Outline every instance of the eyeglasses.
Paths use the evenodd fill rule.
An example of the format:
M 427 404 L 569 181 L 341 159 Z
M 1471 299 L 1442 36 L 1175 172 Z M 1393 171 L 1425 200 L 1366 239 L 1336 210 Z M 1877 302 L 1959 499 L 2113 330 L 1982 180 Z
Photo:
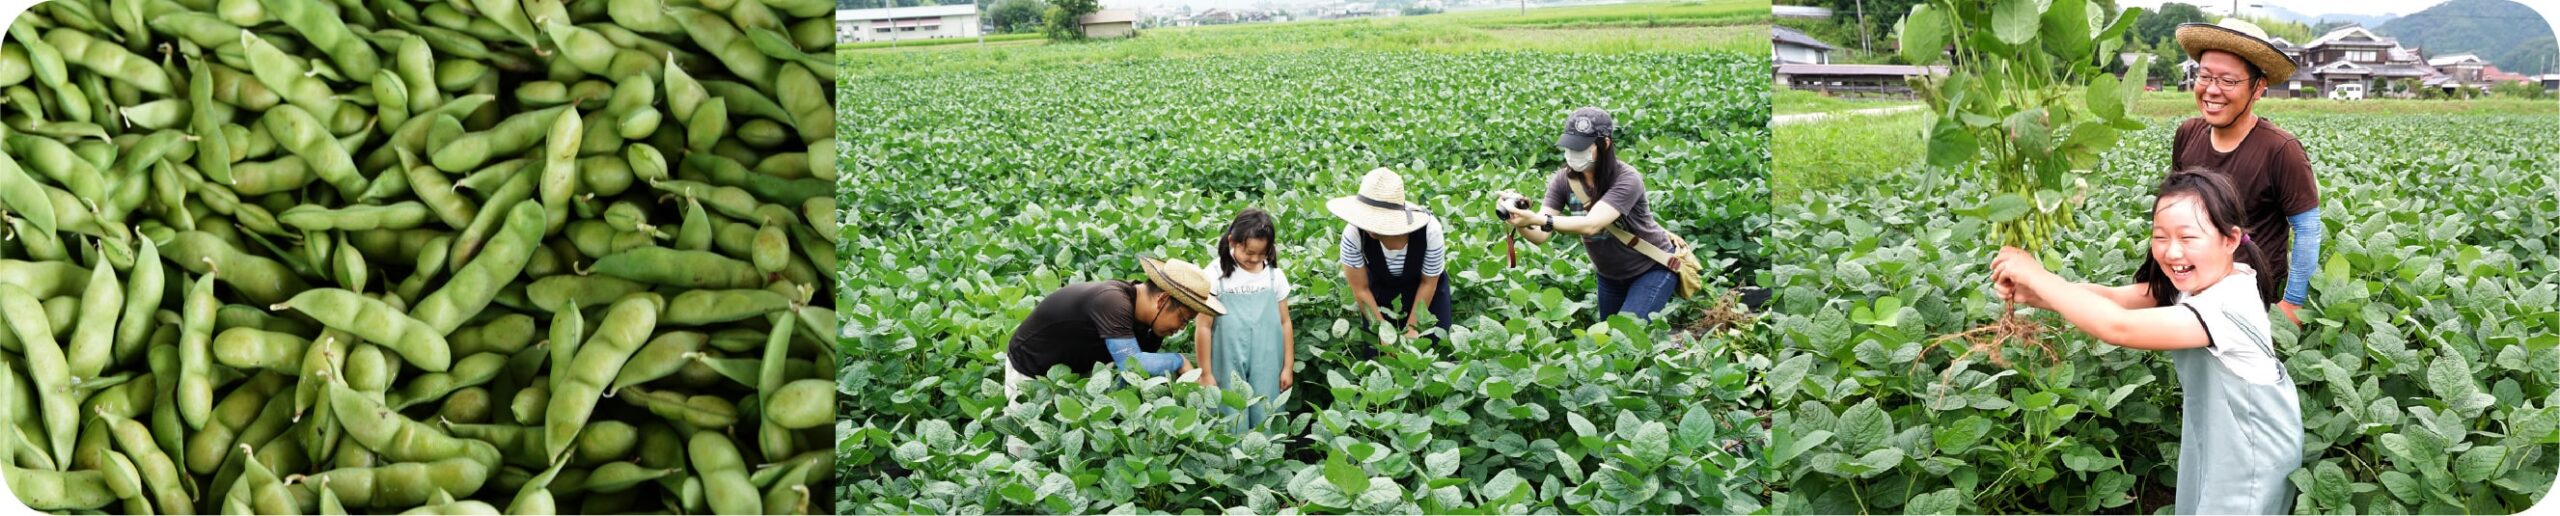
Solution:
M 2237 89 L 2240 85 L 2249 80 L 2249 78 L 2231 78 L 2208 76 L 2199 76 L 2199 86 L 2206 85 L 2217 85 L 2223 90 L 2227 91 Z

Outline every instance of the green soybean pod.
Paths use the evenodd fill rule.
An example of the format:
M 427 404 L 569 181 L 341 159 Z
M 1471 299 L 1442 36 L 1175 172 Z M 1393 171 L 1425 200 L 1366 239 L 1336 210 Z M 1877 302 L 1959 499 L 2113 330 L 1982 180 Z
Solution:
M 325 9 L 315 2 L 288 0 L 260 0 L 261 4 L 275 20 L 281 21 L 314 47 L 329 56 L 338 69 L 349 77 L 372 77 L 380 67 L 380 59 L 370 43 L 357 38 L 334 9 Z
M 66 358 L 70 374 L 75 378 L 92 378 L 100 376 L 112 358 L 116 320 L 123 308 L 123 288 L 110 263 L 105 260 L 98 260 L 79 305 L 81 314 L 66 349 Z
M 555 393 L 560 390 L 567 377 L 565 367 L 573 362 L 586 338 L 586 324 L 582 310 L 573 297 L 571 302 L 553 306 L 554 316 L 548 332 L 548 359 L 553 365 L 548 388 Z
M 100 510 L 118 501 L 105 472 L 100 470 L 62 471 L 26 470 L 0 460 L 0 474 L 18 501 L 37 511 L 87 511 Z
M 188 506 L 188 494 L 173 459 L 162 451 L 145 425 L 117 414 L 102 412 L 110 439 L 132 460 L 144 482 L 151 499 L 162 512 L 184 512 Z
M 521 314 L 508 314 L 487 321 L 480 325 L 461 328 L 447 337 L 456 354 L 466 356 L 485 352 L 512 355 L 529 347 L 535 340 L 534 333 L 538 324 L 532 317 Z
M 357 198 L 366 192 L 369 182 L 360 174 L 353 159 L 339 141 L 333 138 L 314 113 L 293 105 L 284 105 L 270 109 L 261 120 L 262 127 L 277 139 L 279 145 L 307 162 L 313 172 L 347 198 Z
M 98 74 L 153 94 L 168 95 L 175 91 L 173 83 L 165 71 L 153 65 L 151 61 L 128 50 L 95 38 L 79 30 L 70 28 L 56 28 L 46 33 L 44 42 L 59 50 L 68 62 L 76 63 Z
M 345 364 L 351 353 L 350 349 L 355 343 L 356 337 L 341 331 L 329 330 L 320 333 L 304 351 L 295 392 L 295 415 L 298 419 L 313 407 L 319 404 L 325 391 L 322 387 L 345 370 Z
M 363 254 L 353 247 L 352 243 L 343 238 L 338 240 L 336 249 L 332 254 L 330 264 L 331 271 L 342 286 L 352 289 L 363 289 L 368 285 L 370 272 Z
M 445 286 L 421 301 L 412 313 L 438 335 L 448 334 L 482 310 L 497 296 L 499 288 L 520 274 L 541 239 L 546 208 L 538 204 L 519 202 L 509 213 L 505 225 L 480 256 L 459 268 Z
M 5 138 L 10 148 L 26 159 L 25 163 L 36 172 L 53 179 L 77 199 L 97 200 L 106 198 L 105 174 L 98 170 L 99 165 L 83 158 L 69 146 L 50 138 L 24 134 L 10 134 Z M 60 204 L 56 202 L 56 215 L 64 218 L 88 214 L 85 209 L 76 213 L 66 212 Z M 63 228 L 68 228 L 74 225 L 65 220 L 61 222 Z
M 478 167 L 495 157 L 515 155 L 542 141 L 542 137 L 555 120 L 565 113 L 571 113 L 570 106 L 557 106 L 536 111 L 514 115 L 485 131 L 463 134 L 447 144 L 438 146 L 429 156 L 432 164 L 441 170 L 450 173 L 458 173 Z
M 817 379 L 802 379 L 787 383 L 776 393 L 766 407 L 765 421 L 790 429 L 801 430 L 823 426 L 832 422 L 835 403 L 835 385 L 832 381 Z
M 286 225 L 307 231 L 362 231 L 411 229 L 423 226 L 433 215 L 425 205 L 416 201 L 403 201 L 388 205 L 356 205 L 335 209 L 314 205 L 300 205 L 277 214 L 278 220 Z
M 488 239 L 490 232 L 498 230 L 500 223 L 512 219 L 512 211 L 515 206 L 531 198 L 534 192 L 536 174 L 518 169 L 508 177 L 505 183 L 489 196 L 477 217 L 454 243 L 454 251 L 450 252 L 449 267 L 459 269 L 468 261 L 477 256 Z
M 711 152 L 713 145 L 730 133 L 728 122 L 728 113 L 726 101 L 720 98 L 713 98 L 701 104 L 686 125 L 687 150 L 696 153 L 706 153 Z
M 497 467 L 502 457 L 498 448 L 485 442 L 455 437 L 436 427 L 401 415 L 381 402 L 362 395 L 346 386 L 343 382 L 333 382 L 326 388 L 328 403 L 337 416 L 348 437 L 385 458 L 396 461 L 421 462 L 458 457 L 476 460 L 491 468 Z
M 281 391 L 288 378 L 279 375 L 259 374 L 240 387 L 234 389 L 215 406 L 210 417 L 199 431 L 188 436 L 184 461 L 188 471 L 199 475 L 214 473 L 229 449 L 238 442 L 243 429 L 255 422 L 272 396 Z
M 476 492 L 489 480 L 494 469 L 473 459 L 457 457 L 427 462 L 399 463 L 373 467 L 336 469 L 311 475 L 305 478 L 306 483 L 332 490 L 337 498 L 350 507 L 363 508 L 412 507 L 425 504 L 435 491 L 458 492 Z
M 321 79 L 313 75 L 308 67 L 304 66 L 302 60 L 244 29 L 240 35 L 243 54 L 249 62 L 251 71 L 256 81 L 267 87 L 285 102 L 303 109 L 315 120 L 334 119 L 341 108 L 337 93 Z M 350 197 L 362 191 L 361 187 L 343 192 Z M 354 168 L 344 169 L 350 174 L 354 173 Z M 326 168 L 331 164 L 315 164 Z
M 25 350 L 30 378 L 36 389 L 34 396 L 38 400 L 39 414 L 51 446 L 51 456 L 66 459 L 71 456 L 79 426 L 78 395 L 72 389 L 73 380 L 66 358 L 44 316 L 40 303 L 25 290 L 13 284 L 0 283 L 0 314 L 7 314 L 5 324 L 14 331 Z
M 759 443 L 766 456 L 779 457 L 791 455 L 794 449 L 789 432 L 775 431 L 782 427 L 773 422 L 782 388 L 789 382 L 785 367 L 788 361 L 790 344 L 798 318 L 787 313 L 773 318 L 774 324 L 765 346 L 757 384 L 761 413 L 766 424 L 759 427 Z
M 696 475 L 703 479 L 704 490 L 709 493 L 722 493 L 718 496 L 710 496 L 708 501 L 714 513 L 722 515 L 746 515 L 759 514 L 763 508 L 759 500 L 742 494 L 757 492 L 748 478 L 746 465 L 736 444 L 725 435 L 710 430 L 693 433 L 689 446 L 689 458 Z
M 382 301 L 341 289 L 322 288 L 305 291 L 284 302 L 270 307 L 277 310 L 292 309 L 301 312 L 328 327 L 348 332 L 396 352 L 413 365 L 430 372 L 446 372 L 452 365 L 449 347 L 443 336 L 447 332 L 438 330 L 387 305 Z
M 426 40 L 420 35 L 406 35 L 394 48 L 394 65 L 406 85 L 412 88 L 409 97 L 413 112 L 426 112 L 442 105 L 443 94 L 435 81 L 433 52 Z
M 198 277 L 186 295 L 182 307 L 181 337 L 179 344 L 180 371 L 175 388 L 174 398 L 180 414 L 190 429 L 203 429 L 213 409 L 214 386 L 210 347 L 215 317 L 219 307 L 212 288 L 216 272 L 209 271 Z
M 131 270 L 126 292 L 123 296 L 125 304 L 115 330 L 115 350 L 141 350 L 149 337 L 153 321 L 152 316 L 159 308 L 167 287 L 165 274 L 157 247 L 148 237 L 143 237 L 140 253 Z
M 38 231 L 52 234 L 56 229 L 56 213 L 49 197 L 20 167 L 15 157 L 6 153 L 0 153 L 0 209 L 5 209 L 26 219 Z
M 289 268 L 271 259 L 243 252 L 213 234 L 199 231 L 177 233 L 170 241 L 160 244 L 162 256 L 194 273 L 203 274 L 216 269 L 224 272 L 218 278 L 249 299 L 263 303 L 273 303 L 289 298 L 293 292 L 308 290 L 307 285 Z
M 546 457 L 559 458 L 572 444 L 577 435 L 585 425 L 605 387 L 654 330 L 660 303 L 645 297 L 635 296 L 618 301 L 608 310 L 594 334 L 578 347 L 576 355 L 572 361 L 556 367 L 553 372 L 557 380 L 546 415 Z
M 715 233 L 712 221 L 704 211 L 699 201 L 687 195 L 685 199 L 686 206 L 683 219 L 676 235 L 676 248 L 691 251 L 709 251 L 713 244 Z
M 232 328 L 222 332 L 213 340 L 212 347 L 216 363 L 239 369 L 262 369 L 287 374 L 299 374 L 302 369 L 302 361 L 311 341 L 295 335 L 271 332 L 248 328 Z
M 549 399 L 549 386 L 547 381 L 528 386 L 518 391 L 509 404 L 510 414 L 519 422 L 527 424 L 541 424 Z
M 651 340 L 635 354 L 617 374 L 606 392 L 607 396 L 616 395 L 623 388 L 659 379 L 674 374 L 690 362 L 689 355 L 696 354 L 707 339 L 705 335 L 693 332 L 672 332 L 659 335 Z
M 716 290 L 701 289 L 682 292 L 671 298 L 662 319 L 663 324 L 679 326 L 699 326 L 744 320 L 787 309 L 792 304 L 789 299 L 778 293 L 758 289 Z
M 497 378 L 505 369 L 511 356 L 495 353 L 480 353 L 462 358 L 448 371 L 422 374 L 402 384 L 397 392 L 386 395 L 386 404 L 394 409 L 404 409 L 418 404 L 436 401 L 454 392 L 467 388 L 486 384 Z
M 523 515 L 541 515 L 556 514 L 557 508 L 550 486 L 560 473 L 567 461 L 555 461 L 547 470 L 524 483 L 506 509 L 506 514 Z
M 599 258 L 590 269 L 595 273 L 663 286 L 717 289 L 741 289 L 762 286 L 765 276 L 749 263 L 710 252 L 677 250 L 659 247 L 641 247 Z
M 413 193 L 449 227 L 457 229 L 467 228 L 476 215 L 479 207 L 456 191 L 454 183 L 439 170 L 416 163 L 414 153 L 405 148 L 398 148 L 397 153 L 402 172 L 411 185 Z
M 543 236 L 556 235 L 567 220 L 570 198 L 574 196 L 579 182 L 576 165 L 583 125 L 580 116 L 556 116 L 547 134 L 542 171 L 538 185 L 538 191 L 547 217 Z
M 789 262 L 791 253 L 790 241 L 782 225 L 789 223 L 767 220 L 756 232 L 751 257 L 757 270 L 766 274 L 773 274 L 781 272 Z

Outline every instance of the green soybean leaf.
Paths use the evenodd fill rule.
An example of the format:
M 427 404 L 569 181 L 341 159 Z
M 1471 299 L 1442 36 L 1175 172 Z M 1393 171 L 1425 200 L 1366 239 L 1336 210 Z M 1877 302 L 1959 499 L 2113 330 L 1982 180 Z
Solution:
M 2017 220 L 2030 212 L 2032 206 L 2026 198 L 2016 193 L 2003 193 L 1994 196 L 1988 200 L 1984 206 L 1985 218 L 1991 222 L 2007 222 Z
M 1999 41 L 2011 46 L 2024 45 L 2035 37 L 2039 30 L 2041 0 L 1999 0 L 1992 8 L 1992 24 L 1993 32 Z
M 2502 446 L 2475 446 L 2459 455 L 2454 462 L 2453 469 L 2456 477 L 2464 482 L 2480 482 L 2498 475 L 2507 455 L 2507 448 Z
M 1899 35 L 1900 51 L 1906 61 L 1916 65 L 1927 65 L 1942 59 L 1947 38 L 1946 16 L 1931 4 L 1921 3 L 1912 6 L 1910 13 L 1901 21 Z

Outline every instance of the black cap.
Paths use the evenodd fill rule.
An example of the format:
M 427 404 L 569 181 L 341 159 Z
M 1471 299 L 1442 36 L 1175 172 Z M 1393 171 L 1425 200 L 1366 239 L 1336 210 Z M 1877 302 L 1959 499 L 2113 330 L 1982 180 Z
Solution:
M 1580 151 L 1590 147 L 1598 139 L 1612 136 L 1614 125 L 1608 113 L 1596 107 L 1583 107 L 1577 109 L 1567 117 L 1563 133 L 1557 143 L 1560 148 L 1573 151 Z

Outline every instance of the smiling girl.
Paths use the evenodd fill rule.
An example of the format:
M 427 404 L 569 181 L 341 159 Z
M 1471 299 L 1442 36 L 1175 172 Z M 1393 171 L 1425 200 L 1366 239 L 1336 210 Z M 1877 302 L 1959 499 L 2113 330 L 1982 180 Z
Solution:
M 2244 226 L 2244 212 L 2231 184 L 2219 174 L 2192 168 L 2170 174 L 2156 190 L 2149 257 L 2131 285 L 2113 286 L 2069 282 L 2046 270 L 2034 255 L 2015 248 L 2003 248 L 1991 266 L 1995 292 L 2009 300 L 2059 313 L 2072 325 L 2110 345 L 2171 353 L 2184 397 L 2175 511 L 2179 514 L 2289 514 L 2294 492 L 2286 476 L 2301 464 L 2303 426 L 2295 384 L 2272 348 L 2268 316 L 2274 277 L 2260 274 L 2248 264 L 2261 262 Z
M 1208 268 L 1211 292 L 1225 302 L 1226 314 L 1216 316 L 1202 314 L 1197 322 L 1196 351 L 1203 374 L 1199 380 L 1204 386 L 1224 386 L 1233 391 L 1250 386 L 1250 395 L 1265 398 L 1247 407 L 1244 418 L 1237 420 L 1234 429 L 1239 432 L 1258 424 L 1269 413 L 1270 399 L 1291 386 L 1295 358 L 1293 325 L 1288 314 L 1288 298 L 1293 288 L 1279 267 L 1275 222 L 1265 210 L 1249 207 L 1238 214 L 1215 244 L 1215 259 Z

